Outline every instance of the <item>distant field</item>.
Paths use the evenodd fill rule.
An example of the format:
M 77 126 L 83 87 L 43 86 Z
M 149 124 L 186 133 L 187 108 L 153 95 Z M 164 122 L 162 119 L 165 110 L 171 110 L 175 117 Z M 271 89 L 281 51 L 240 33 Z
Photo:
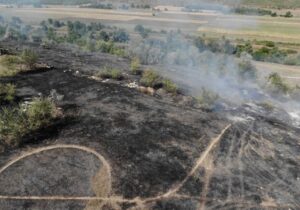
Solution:
M 84 9 L 82 8 L 70 7 L 52 6 L 48 8 L 9 8 L 0 7 L 0 14 L 6 16 L 18 16 L 30 24 L 38 24 L 43 20 L 50 18 L 67 20 L 96 21 L 124 28 L 130 31 L 134 28 L 136 24 L 141 24 L 154 30 L 158 31 L 162 29 L 167 30 L 171 30 L 180 28 L 183 32 L 190 34 L 206 34 L 206 36 L 213 36 L 220 37 L 224 35 L 234 41 L 238 38 L 246 40 L 271 40 L 276 42 L 280 42 L 280 46 L 289 49 L 294 49 L 300 51 L 300 17 L 288 18 L 282 18 L 262 17 L 226 14 L 222 14 L 217 12 L 207 11 L 196 13 L 191 13 L 183 12 L 177 7 L 168 7 L 168 11 L 156 13 L 154 17 L 151 10 L 130 10 L 129 11 L 119 10 Z M 293 84 L 300 84 L 300 67 L 294 67 L 276 64 L 262 63 L 257 62 L 256 64 L 259 70 L 263 75 L 271 71 L 275 71 L 280 73 Z M 162 9 L 167 6 L 161 6 Z
M 275 72 L 282 76 L 287 82 L 288 80 L 289 85 L 294 86 L 298 85 L 299 87 L 300 85 L 300 67 L 298 66 L 290 66 L 278 64 L 263 62 L 254 62 L 255 65 L 258 70 L 258 73 L 261 79 L 266 78 L 270 73 Z

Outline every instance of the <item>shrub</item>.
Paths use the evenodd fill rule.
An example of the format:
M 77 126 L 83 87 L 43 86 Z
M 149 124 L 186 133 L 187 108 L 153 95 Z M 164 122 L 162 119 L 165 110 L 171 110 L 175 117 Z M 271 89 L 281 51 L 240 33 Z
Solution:
M 131 72 L 136 75 L 140 73 L 140 69 L 141 65 L 140 60 L 138 57 L 134 57 L 131 62 L 130 69 L 131 67 Z
M 99 75 L 97 76 L 99 76 L 103 79 L 110 79 L 121 80 L 123 79 L 123 75 L 122 75 L 121 71 L 115 68 L 107 67 L 105 67 L 103 71 L 99 73 Z
M 166 91 L 170 93 L 175 94 L 178 92 L 178 88 L 176 84 L 170 80 L 169 79 L 165 79 L 161 82 L 163 83 L 163 87 Z
M 143 37 L 141 38 L 147 38 L 149 35 L 150 30 L 145 28 L 140 24 L 139 24 L 135 26 L 134 31 L 138 33 Z
M 271 73 L 268 77 L 268 81 L 273 88 L 275 88 L 276 91 L 279 91 L 285 94 L 286 94 L 291 90 L 289 86 L 286 84 L 278 73 Z
M 52 120 L 57 117 L 57 112 L 56 108 L 54 104 L 50 99 L 46 98 L 36 98 L 29 104 L 22 104 L 15 108 L 2 108 L 0 116 L 0 141 L 10 146 L 16 146 L 20 144 L 23 137 L 31 132 L 39 129 L 50 124 Z
M 300 65 L 300 54 L 298 55 L 291 55 L 285 58 L 287 59 L 284 60 L 284 64 L 289 65 Z
M 196 99 L 203 107 L 208 108 L 209 108 L 214 105 L 217 100 L 219 99 L 219 95 L 215 93 L 204 88 L 202 88 L 202 89 L 199 96 L 197 97 L 196 98 Z
M 265 101 L 267 102 L 262 102 L 258 104 L 268 111 L 271 111 L 275 109 L 275 106 L 269 101 Z
M 288 18 L 294 17 L 293 16 L 293 14 L 289 11 L 287 11 L 285 15 L 282 16 Z
M 8 55 L 3 55 L 5 56 L 1 56 L 0 61 L 0 77 L 3 76 L 12 76 L 16 74 L 20 71 L 20 68 L 18 68 L 18 65 L 21 64 L 21 60 L 18 56 Z
M 149 87 L 153 87 L 153 88 L 157 86 L 161 83 L 161 79 L 159 75 L 154 71 L 152 70 L 146 70 L 143 74 L 141 79 L 140 81 L 142 85 Z
M 27 107 L 26 112 L 26 114 L 28 122 L 28 125 L 31 130 L 34 130 L 39 128 L 50 123 L 51 119 L 55 116 L 56 116 L 57 111 L 56 110 L 55 105 L 50 99 L 46 98 L 37 98 L 32 101 L 32 103 Z
M 255 80 L 257 76 L 257 71 L 254 65 L 253 66 L 250 60 L 243 60 L 239 63 L 239 67 L 238 74 L 241 79 L 245 79 L 245 80 L 249 79 L 251 80 Z
M 33 51 L 29 49 L 26 49 L 22 52 L 21 57 L 21 58 L 24 64 L 30 69 L 32 69 L 33 68 L 35 63 L 36 63 L 38 58 L 37 54 Z
M 0 104 L 5 103 L 10 103 L 14 100 L 16 92 L 15 86 L 11 84 L 0 84 Z

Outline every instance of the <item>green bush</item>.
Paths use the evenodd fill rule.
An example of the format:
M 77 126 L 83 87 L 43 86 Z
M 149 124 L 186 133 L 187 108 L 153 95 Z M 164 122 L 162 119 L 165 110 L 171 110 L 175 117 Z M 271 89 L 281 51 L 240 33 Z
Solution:
M 282 16 L 288 18 L 294 17 L 293 16 L 293 14 L 289 11 L 287 11 L 285 15 Z
M 26 112 L 27 119 L 28 121 L 28 125 L 31 130 L 34 130 L 39 128 L 50 123 L 51 119 L 56 115 L 56 110 L 55 105 L 50 99 L 46 98 L 37 98 L 27 107 Z
M 132 74 L 135 74 L 136 75 L 140 73 L 140 69 L 141 65 L 140 60 L 138 57 L 134 57 L 131 61 L 130 69 L 131 69 Z
M 35 63 L 37 62 L 38 58 L 37 54 L 33 51 L 29 49 L 25 49 L 25 51 L 24 49 L 21 55 L 21 58 L 24 64 L 30 69 L 32 69 L 33 68 Z
M 0 77 L 3 76 L 12 76 L 16 74 L 22 70 L 17 66 L 21 64 L 21 60 L 18 56 L 10 55 L 3 55 L 5 56 L 1 56 L 0 61 Z
M 250 60 L 243 60 L 239 63 L 239 67 L 238 74 L 240 78 L 245 80 L 249 79 L 251 80 L 255 80 L 257 76 L 257 71 L 254 65 L 253 66 Z
M 57 117 L 57 112 L 56 108 L 54 104 L 50 99 L 46 98 L 36 98 L 29 104 L 22 104 L 15 108 L 3 108 L 0 112 L 0 141 L 5 144 L 9 146 L 16 146 L 20 144 L 23 137 L 31 132 L 39 129 L 50 124 L 52 120 Z
M 161 83 L 161 79 L 159 75 L 153 70 L 146 70 L 143 74 L 141 79 L 140 81 L 142 85 L 149 87 L 154 87 L 160 84 Z
M 14 98 L 15 98 L 16 90 L 14 85 L 10 84 L 0 84 L 0 104 L 3 103 L 9 103 L 13 102 Z
M 286 84 L 278 73 L 271 73 L 268 77 L 268 82 L 270 83 L 271 87 L 275 89 L 275 91 L 278 91 L 282 93 L 286 94 L 290 92 L 291 88 Z
M 271 111 L 275 109 L 275 106 L 269 101 L 264 101 L 266 102 L 262 102 L 258 104 L 263 107 L 265 109 L 269 111 Z
M 203 87 L 198 97 L 196 97 L 196 99 L 203 107 L 208 108 L 209 108 L 214 105 L 217 100 L 219 99 L 219 95 L 215 93 L 204 88 Z
M 119 70 L 115 68 L 107 67 L 105 67 L 103 71 L 98 74 L 98 76 L 99 76 L 103 79 L 109 79 L 122 80 L 123 78 L 122 72 Z
M 296 55 L 290 55 L 287 57 L 286 58 L 284 61 L 284 64 L 289 65 L 300 65 L 300 54 Z
M 163 83 L 163 87 L 166 91 L 170 93 L 175 94 L 178 92 L 178 88 L 176 84 L 170 80 L 169 79 L 165 79 L 161 82 Z

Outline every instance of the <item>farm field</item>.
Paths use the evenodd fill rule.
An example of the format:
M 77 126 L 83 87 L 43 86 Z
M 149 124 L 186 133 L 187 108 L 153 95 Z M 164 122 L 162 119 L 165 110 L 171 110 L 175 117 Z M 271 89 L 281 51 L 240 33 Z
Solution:
M 70 6 L 49 6 L 49 8 L 12 8 L 8 9 L 4 7 L 0 7 L 0 11 L 2 15 L 17 16 L 21 18 L 28 23 L 37 25 L 43 20 L 50 18 L 66 20 L 96 21 L 125 28 L 133 33 L 133 29 L 137 24 L 141 24 L 156 31 L 162 30 L 175 30 L 179 28 L 185 33 L 194 34 L 204 34 L 209 37 L 220 37 L 225 36 L 234 42 L 235 39 L 252 40 L 268 40 L 280 43 L 280 47 L 300 51 L 300 17 L 297 9 L 293 11 L 297 16 L 293 18 L 285 18 L 279 17 L 275 18 L 227 14 L 222 14 L 218 12 L 207 11 L 194 13 L 182 12 L 180 7 L 162 6 L 158 6 L 162 11 L 153 16 L 151 10 L 131 10 L 127 11 L 121 10 L 112 10 L 94 9 L 78 8 Z M 300 83 L 299 76 L 300 67 L 293 67 L 284 65 L 256 62 L 256 65 L 261 75 L 269 73 L 271 69 L 281 74 L 294 85 Z M 168 8 L 168 11 L 163 11 L 163 8 Z M 292 74 L 292 76 L 287 76 L 287 74 Z

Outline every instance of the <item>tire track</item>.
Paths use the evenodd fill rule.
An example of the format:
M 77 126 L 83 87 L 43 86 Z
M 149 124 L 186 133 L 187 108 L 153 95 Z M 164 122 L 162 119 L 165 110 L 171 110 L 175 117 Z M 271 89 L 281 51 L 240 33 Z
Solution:
M 193 168 L 183 180 L 177 184 L 175 186 L 165 193 L 159 196 L 150 198 L 144 200 L 144 202 L 149 202 L 161 199 L 162 198 L 168 198 L 175 194 L 179 191 L 188 180 L 190 178 L 194 175 L 198 168 L 200 167 L 211 151 L 219 142 L 223 136 L 226 131 L 233 125 L 229 124 L 222 130 L 220 134 L 211 141 L 207 148 L 201 155 L 197 160 Z

